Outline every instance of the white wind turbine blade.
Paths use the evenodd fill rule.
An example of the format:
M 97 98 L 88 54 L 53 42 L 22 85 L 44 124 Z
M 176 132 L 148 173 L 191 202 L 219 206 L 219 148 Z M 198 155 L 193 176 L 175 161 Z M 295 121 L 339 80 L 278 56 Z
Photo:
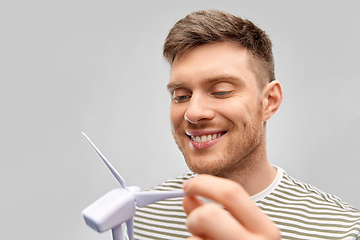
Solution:
M 99 150 L 92 142 L 87 136 L 86 134 L 82 132 L 82 134 L 87 140 L 95 151 L 103 161 L 108 168 L 120 184 L 124 189 L 127 189 L 125 180 L 121 177 L 121 176 L 110 163 L 105 157 Z
M 163 200 L 170 198 L 183 197 L 187 194 L 182 190 L 177 190 L 175 191 L 149 191 L 137 192 L 133 192 L 138 207 L 144 207 L 155 202 Z

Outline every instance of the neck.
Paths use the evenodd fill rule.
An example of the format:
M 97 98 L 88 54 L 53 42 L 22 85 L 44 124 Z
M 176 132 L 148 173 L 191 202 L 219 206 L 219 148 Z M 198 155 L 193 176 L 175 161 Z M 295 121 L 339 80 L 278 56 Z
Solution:
M 272 183 L 276 177 L 277 171 L 270 163 L 268 159 L 266 145 L 266 121 L 263 128 L 263 132 L 260 143 L 249 156 L 246 157 L 245 161 L 240 161 L 244 164 L 242 164 L 236 168 L 230 173 L 223 177 L 230 179 L 237 182 L 247 191 L 250 196 L 252 196 L 262 191 L 268 187 Z

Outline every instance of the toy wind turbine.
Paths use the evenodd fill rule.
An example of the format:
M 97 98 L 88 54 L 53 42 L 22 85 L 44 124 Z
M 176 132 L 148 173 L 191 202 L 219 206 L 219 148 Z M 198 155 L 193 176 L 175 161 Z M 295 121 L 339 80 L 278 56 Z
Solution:
M 152 203 L 170 198 L 186 196 L 182 190 L 176 191 L 148 191 L 141 192 L 140 187 L 135 186 L 127 187 L 124 180 L 117 172 L 97 148 L 83 132 L 82 134 L 87 140 L 120 184 L 123 187 L 115 189 L 109 192 L 82 211 L 82 214 L 88 226 L 99 232 L 103 232 L 112 229 L 113 240 L 124 240 L 124 233 L 122 227 L 122 223 L 126 222 L 127 232 L 129 240 L 133 240 L 134 238 L 133 224 L 134 216 L 136 211 L 135 204 L 139 207 L 144 207 Z

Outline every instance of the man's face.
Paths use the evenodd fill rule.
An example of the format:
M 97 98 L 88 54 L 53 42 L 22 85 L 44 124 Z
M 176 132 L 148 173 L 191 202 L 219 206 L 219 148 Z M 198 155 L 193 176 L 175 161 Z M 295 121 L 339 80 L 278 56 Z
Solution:
M 226 42 L 199 45 L 180 57 L 176 57 L 172 67 L 170 80 L 168 87 L 172 97 L 170 115 L 173 135 L 177 145 L 183 154 L 189 169 L 197 173 L 204 173 L 221 176 L 225 176 L 227 172 L 231 172 L 236 168 L 240 168 L 250 163 L 251 155 L 260 143 L 263 127 L 261 95 L 261 91 L 258 86 L 255 75 L 249 65 L 249 55 L 245 49 Z

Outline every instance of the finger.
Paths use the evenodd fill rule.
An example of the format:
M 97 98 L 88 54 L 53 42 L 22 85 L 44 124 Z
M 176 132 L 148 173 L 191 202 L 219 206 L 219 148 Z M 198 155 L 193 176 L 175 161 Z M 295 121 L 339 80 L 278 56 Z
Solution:
M 248 230 L 254 233 L 264 233 L 274 231 L 274 225 L 271 221 L 253 202 L 247 193 L 240 185 L 233 181 L 208 175 L 198 175 L 197 177 L 185 183 L 183 186 L 185 193 L 189 195 L 197 195 L 211 199 L 221 204 Z
M 190 236 L 192 237 L 188 237 L 187 240 L 205 240 L 205 239 L 195 236 Z
M 210 204 L 205 204 L 193 210 L 188 216 L 186 224 L 189 232 L 201 239 L 221 240 L 225 239 L 229 240 L 233 240 L 250 239 L 250 233 L 246 231 L 236 219 L 222 208 L 215 204 L 209 203 Z
M 183 200 L 183 207 L 186 214 L 188 215 L 196 208 L 204 204 L 202 200 L 201 200 L 195 196 L 185 196 Z

